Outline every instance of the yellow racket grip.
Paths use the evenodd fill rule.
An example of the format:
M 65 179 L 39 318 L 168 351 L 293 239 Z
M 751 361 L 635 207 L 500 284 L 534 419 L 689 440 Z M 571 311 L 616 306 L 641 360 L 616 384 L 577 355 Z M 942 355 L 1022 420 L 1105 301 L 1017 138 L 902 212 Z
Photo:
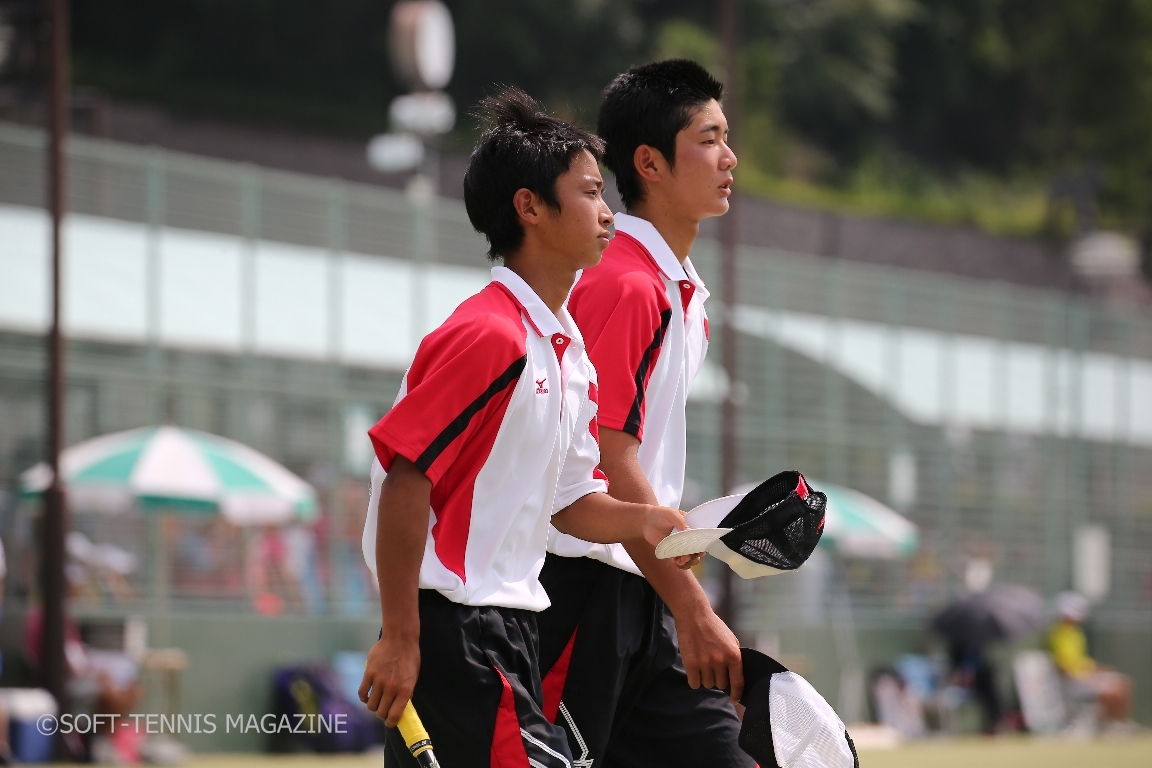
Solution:
M 397 726 L 404 741 L 410 752 L 424 768 L 440 768 L 435 756 L 430 736 L 421 721 L 410 699 L 404 709 Z

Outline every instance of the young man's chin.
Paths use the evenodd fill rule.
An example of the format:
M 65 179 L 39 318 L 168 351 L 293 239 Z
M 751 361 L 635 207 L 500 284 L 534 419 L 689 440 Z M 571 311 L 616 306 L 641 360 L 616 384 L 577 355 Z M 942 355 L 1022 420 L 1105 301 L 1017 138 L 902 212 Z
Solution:
M 716 217 L 725 215 L 729 211 L 730 205 L 729 200 L 725 198 L 718 201 L 707 210 L 700 218 L 702 220 L 708 218 Z
M 597 266 L 602 261 L 603 251 L 598 249 L 598 250 L 589 253 L 585 258 L 581 259 L 576 268 L 578 270 L 591 268 Z
M 588 269 L 597 266 L 602 261 L 603 251 L 599 250 L 594 256 L 590 256 L 587 260 L 578 267 L 578 269 Z
M 730 207 L 730 200 L 728 196 L 719 195 L 713 190 L 709 190 L 709 194 L 698 199 L 700 207 L 697 210 L 696 219 L 701 220 L 713 217 L 721 216 L 727 213 Z

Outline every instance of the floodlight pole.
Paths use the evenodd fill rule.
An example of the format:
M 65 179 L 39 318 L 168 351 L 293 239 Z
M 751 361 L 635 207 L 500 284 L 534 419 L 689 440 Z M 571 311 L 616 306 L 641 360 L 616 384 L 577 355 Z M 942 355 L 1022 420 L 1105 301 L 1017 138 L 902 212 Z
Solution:
M 737 348 L 737 334 L 734 324 L 734 311 L 738 301 L 737 264 L 739 240 L 738 199 L 734 193 L 730 198 L 730 209 L 719 221 L 721 252 L 721 297 L 724 313 L 721 329 L 722 364 L 729 385 L 722 404 L 721 457 L 722 493 L 729 494 L 740 482 L 737 438 L 739 399 L 741 395 Z M 730 134 L 729 143 L 737 136 L 740 116 L 738 0 L 721 0 L 721 36 L 724 55 L 725 85 L 724 111 L 728 121 Z M 737 608 L 733 594 L 734 578 L 730 568 L 721 568 L 723 589 L 717 613 L 731 628 L 735 625 Z
M 41 659 L 44 685 L 56 699 L 61 713 L 67 711 L 67 668 L 65 654 L 65 537 L 68 523 L 59 459 L 63 446 L 64 378 L 63 338 L 61 331 L 61 227 L 66 205 L 66 142 L 69 130 L 69 76 L 68 11 L 67 0 L 45 0 L 50 26 L 48 96 L 49 151 L 48 156 L 49 182 L 48 186 L 51 221 L 52 275 L 51 322 L 48 337 L 47 405 L 48 409 L 48 463 L 52 472 L 51 484 L 45 493 L 41 546 L 41 587 L 43 606 Z

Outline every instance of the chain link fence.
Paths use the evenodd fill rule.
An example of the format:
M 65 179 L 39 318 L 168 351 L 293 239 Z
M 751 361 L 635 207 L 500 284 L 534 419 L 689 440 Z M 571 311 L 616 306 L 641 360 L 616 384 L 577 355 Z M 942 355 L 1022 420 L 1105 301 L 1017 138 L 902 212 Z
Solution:
M 68 441 L 164 421 L 232 437 L 265 452 L 317 486 L 324 509 L 318 523 L 277 529 L 239 529 L 214 518 L 74 515 L 76 530 L 94 545 L 110 545 L 129 556 L 119 570 L 77 558 L 71 572 L 78 606 L 93 611 L 149 610 L 154 607 L 368 615 L 376 603 L 358 552 L 370 453 L 362 432 L 390 406 L 417 339 L 486 280 L 484 247 L 458 202 L 76 137 L 70 144 L 67 316 L 69 343 Z M 729 312 L 710 301 L 713 329 L 732 322 L 739 332 L 739 376 L 731 382 L 711 363 L 690 397 L 687 506 L 720 494 L 719 412 L 725 396 L 738 402 L 741 479 L 749 483 L 786 468 L 858 490 L 892 506 L 919 526 L 921 547 L 909 560 L 831 559 L 800 574 L 740 584 L 746 630 L 821 619 L 817 596 L 832 577 L 847 585 L 853 614 L 862 625 L 918 622 L 961 588 L 973 562 L 985 563 L 998 581 L 1028 584 L 1048 596 L 1078 584 L 1076 542 L 1085 530 L 1107 539 L 1099 620 L 1126 626 L 1152 627 L 1152 316 L 1102 307 L 1063 293 L 747 247 L 739 256 L 739 304 Z M 0 290 L 0 473 L 10 596 L 35 597 L 35 504 L 20 500 L 17 475 L 42 457 L 42 330 L 46 321 L 44 139 L 38 132 L 0 123 L 0 269 L 8 276 Z M 718 285 L 717 245 L 705 239 L 692 256 L 706 281 Z M 719 334 L 714 332 L 711 360 L 719 361 Z

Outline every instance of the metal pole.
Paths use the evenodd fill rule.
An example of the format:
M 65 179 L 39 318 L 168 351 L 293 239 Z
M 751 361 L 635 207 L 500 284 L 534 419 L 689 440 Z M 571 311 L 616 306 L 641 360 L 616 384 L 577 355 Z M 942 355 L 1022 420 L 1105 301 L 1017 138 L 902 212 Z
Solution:
M 723 402 L 721 431 L 722 493 L 730 493 L 740 482 L 737 438 L 738 400 L 742 392 L 738 367 L 737 335 L 733 320 L 737 300 L 737 265 L 739 238 L 738 221 L 738 200 L 735 194 L 730 199 L 730 210 L 720 220 L 721 266 L 721 297 L 724 309 L 724 321 L 721 327 L 722 364 L 729 383 L 728 393 Z M 721 35 L 724 52 L 725 90 L 724 110 L 729 124 L 730 137 L 738 135 L 738 125 L 740 117 L 738 0 L 723 0 L 721 8 Z M 717 614 L 730 626 L 735 626 L 736 608 L 733 592 L 734 579 L 730 569 L 722 568 L 723 591 Z
M 344 308 L 343 303 L 344 255 L 347 242 L 348 204 L 346 188 L 333 185 L 328 195 L 327 208 L 329 286 L 328 291 L 328 332 L 330 391 L 338 395 L 329 403 L 331 439 L 329 450 L 332 469 L 327 496 L 328 534 L 327 554 L 329 575 L 326 598 L 328 616 L 336 616 L 343 612 L 345 605 L 344 553 L 345 543 L 342 534 L 347 522 L 342 495 L 347 471 L 345 443 L 345 419 L 348 412 L 347 393 L 343 362 L 343 330 Z
M 44 499 L 41 563 L 41 587 L 43 602 L 42 647 L 42 668 L 44 685 L 56 699 L 62 712 L 67 711 L 67 668 L 64 650 L 65 632 L 65 537 L 68 524 L 63 485 L 60 478 L 59 456 L 63 446 L 64 388 L 63 338 L 61 332 L 61 228 L 66 205 L 66 165 L 65 144 L 69 130 L 69 68 L 67 0 L 45 0 L 50 23 L 49 106 L 49 207 L 51 216 L 52 286 L 51 323 L 48 338 L 47 404 L 48 408 L 48 462 L 52 472 L 52 480 Z
M 163 158 L 159 150 L 153 147 L 149 152 L 145 167 L 145 199 L 147 230 L 146 241 L 146 334 L 148 377 L 150 408 L 150 422 L 157 425 L 166 421 L 165 387 L 163 381 L 163 363 L 160 345 L 162 276 L 161 231 L 165 218 L 166 198 L 166 173 Z

